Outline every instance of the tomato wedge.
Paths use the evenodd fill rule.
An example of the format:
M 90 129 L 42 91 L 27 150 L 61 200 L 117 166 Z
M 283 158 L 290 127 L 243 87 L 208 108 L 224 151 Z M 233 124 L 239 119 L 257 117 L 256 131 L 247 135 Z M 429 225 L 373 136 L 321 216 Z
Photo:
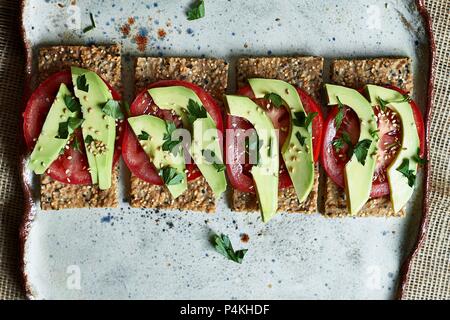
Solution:
M 332 144 L 335 139 L 342 137 L 344 132 L 347 133 L 352 145 L 356 144 L 359 138 L 360 132 L 360 125 L 359 120 L 355 112 L 348 107 L 344 107 L 344 117 L 340 128 L 336 132 L 335 122 L 335 118 L 338 112 L 337 106 L 333 106 L 325 122 L 324 137 L 324 142 L 322 147 L 321 162 L 328 176 L 339 186 L 344 188 L 345 184 L 344 179 L 344 168 L 349 159 L 347 152 L 349 147 L 346 144 L 337 152 Z M 375 107 L 374 112 L 377 118 L 377 123 L 379 130 L 378 134 L 380 139 L 378 143 L 377 161 L 372 183 L 372 188 L 370 197 L 373 198 L 389 195 L 390 191 L 386 175 L 386 171 L 400 149 L 401 133 L 401 122 L 398 116 L 389 109 L 382 113 L 379 107 Z M 421 113 L 415 102 L 411 100 L 410 104 L 413 111 L 415 121 L 420 141 L 420 156 L 424 155 L 424 124 Z M 394 86 L 385 86 L 401 93 L 406 96 L 406 92 Z M 364 93 L 363 88 L 359 92 Z
M 37 89 L 33 92 L 28 101 L 23 116 L 24 120 L 23 125 L 23 132 L 25 141 L 30 152 L 33 148 L 41 131 L 47 115 L 50 108 L 62 83 L 66 84 L 69 89 L 73 91 L 72 79 L 70 71 L 62 71 L 52 75 L 39 85 Z M 46 172 L 51 178 L 64 183 L 75 184 L 91 184 L 91 178 L 88 169 L 88 162 L 86 157 L 82 138 L 81 129 L 77 129 L 74 133 L 72 140 L 69 142 L 64 151 L 52 164 Z M 117 130 L 117 134 L 118 138 L 115 145 L 114 160 L 114 164 L 119 160 L 122 138 L 123 124 L 118 121 Z M 105 83 L 111 91 L 114 100 L 121 100 L 120 94 L 115 90 L 105 81 Z M 80 150 L 74 149 L 75 139 L 77 140 Z
M 173 121 L 177 126 L 181 126 L 180 120 L 172 115 L 171 111 L 159 109 L 148 93 L 148 89 L 158 87 L 179 86 L 183 86 L 194 91 L 201 101 L 206 110 L 214 121 L 218 130 L 222 133 L 223 129 L 222 113 L 220 107 L 210 94 L 205 91 L 200 87 L 190 82 L 175 80 L 163 80 L 151 84 L 136 97 L 130 108 L 130 116 L 137 116 L 145 114 L 153 115 L 163 119 Z M 122 147 L 122 154 L 124 161 L 132 173 L 142 180 L 155 185 L 162 185 L 163 182 L 156 169 L 149 160 L 146 154 L 140 145 L 138 140 L 129 125 L 127 125 L 125 131 Z M 192 163 L 186 165 L 188 181 L 192 181 L 202 175 L 196 165 Z M 220 146 L 223 139 L 221 134 L 219 134 Z
M 243 148 L 237 141 L 227 141 L 227 146 L 233 144 L 234 148 L 226 148 L 226 164 L 228 176 L 231 184 L 234 188 L 243 192 L 255 192 L 254 183 L 250 171 L 253 164 L 240 164 L 239 160 L 246 151 Z M 275 129 L 279 129 L 279 142 L 280 150 L 289 132 L 289 127 L 291 122 L 289 112 L 284 108 L 277 108 L 270 104 L 268 100 L 264 99 L 256 99 L 250 86 L 243 86 L 237 94 L 249 97 L 259 105 L 266 110 L 267 114 L 273 122 Z M 306 92 L 299 88 L 296 88 L 305 109 L 307 113 L 317 112 L 318 114 L 314 119 L 312 123 L 312 136 L 314 159 L 317 162 L 321 150 L 322 138 L 323 118 L 321 110 L 318 104 Z M 254 127 L 245 119 L 228 115 L 226 125 L 227 130 L 246 130 Z M 292 186 L 292 182 L 283 160 L 280 156 L 279 190 Z M 234 153 L 229 151 L 234 149 Z

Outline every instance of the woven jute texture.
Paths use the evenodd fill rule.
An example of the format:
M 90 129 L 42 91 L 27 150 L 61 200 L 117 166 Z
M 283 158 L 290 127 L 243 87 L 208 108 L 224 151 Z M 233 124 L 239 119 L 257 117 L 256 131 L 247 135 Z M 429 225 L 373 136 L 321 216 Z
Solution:
M 449 110 L 450 90 L 450 0 L 427 0 L 426 6 L 431 16 L 436 44 L 436 71 L 434 105 L 430 130 L 430 171 L 431 185 L 428 191 L 430 211 L 427 232 L 422 245 L 412 260 L 403 293 L 402 299 L 450 299 L 450 114 Z
M 409 274 L 403 292 L 403 299 L 450 299 L 450 162 L 450 112 L 448 112 L 448 103 L 450 96 L 450 0 L 427 0 L 426 5 L 432 19 L 437 49 L 437 64 L 435 86 L 434 109 L 430 131 L 431 185 L 429 191 L 430 214 L 428 224 L 428 230 L 420 249 L 413 258 Z M 20 36 L 19 21 L 19 0 L 0 0 L 0 115 L 0 299 L 13 299 L 24 298 L 20 280 L 19 270 L 18 231 L 23 212 L 23 198 L 19 179 L 18 160 L 21 147 L 17 142 L 19 138 L 21 103 L 23 87 L 25 59 Z

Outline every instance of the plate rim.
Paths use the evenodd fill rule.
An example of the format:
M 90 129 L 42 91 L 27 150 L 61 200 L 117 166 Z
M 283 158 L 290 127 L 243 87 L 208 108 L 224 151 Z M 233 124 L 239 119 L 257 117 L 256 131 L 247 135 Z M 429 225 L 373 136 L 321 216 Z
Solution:
M 35 299 L 26 271 L 26 264 L 25 260 L 26 246 L 30 229 L 34 216 L 32 208 L 33 202 L 31 187 L 27 181 L 26 174 L 26 158 L 28 153 L 23 136 L 23 125 L 19 125 L 20 142 L 19 171 L 24 199 L 24 210 L 19 229 L 19 275 L 22 287 L 25 292 L 26 299 Z M 429 131 L 432 119 L 431 115 L 434 108 L 433 100 L 435 91 L 434 88 L 434 83 L 436 72 L 436 49 L 431 18 L 425 4 L 425 0 L 413 0 L 426 28 L 425 33 L 428 41 L 429 61 L 427 97 L 424 111 L 425 125 L 425 155 L 428 160 L 430 155 L 429 144 L 430 140 Z M 402 300 L 405 294 L 406 284 L 410 275 L 412 262 L 423 245 L 428 227 L 430 215 L 429 214 L 429 192 L 431 181 L 429 171 L 431 170 L 429 161 L 424 167 L 424 178 L 422 214 L 418 232 L 413 248 L 401 265 L 399 276 L 399 282 L 397 290 L 396 299 Z M 19 21 L 21 41 L 25 52 L 25 61 L 24 70 L 25 76 L 21 107 L 21 112 L 24 110 L 28 99 L 32 92 L 31 88 L 32 78 L 31 72 L 33 63 L 32 50 L 32 46 L 30 41 L 27 37 L 25 24 L 24 13 L 28 0 L 20 0 L 20 4 Z

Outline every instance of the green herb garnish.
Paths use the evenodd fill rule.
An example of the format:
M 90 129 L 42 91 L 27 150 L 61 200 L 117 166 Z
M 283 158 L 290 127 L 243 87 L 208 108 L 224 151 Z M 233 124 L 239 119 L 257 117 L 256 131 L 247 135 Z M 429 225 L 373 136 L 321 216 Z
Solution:
M 373 130 L 375 129 L 371 129 L 370 128 L 369 133 L 372 137 L 373 138 L 377 140 L 379 139 L 379 135 L 377 134 L 381 131 L 379 129 Z
M 93 15 L 92 13 L 89 13 L 90 17 L 91 25 L 86 27 L 83 29 L 83 33 L 85 33 L 96 28 L 96 25 L 94 20 Z
M 58 135 L 54 137 L 56 138 L 59 139 L 67 139 L 69 135 L 68 123 L 67 121 L 65 122 L 60 122 L 59 124 L 58 131 Z
M 85 75 L 84 74 L 82 75 L 77 77 L 77 81 L 76 79 L 77 84 L 77 88 L 82 91 L 87 92 L 89 91 L 89 84 L 87 84 Z
M 230 260 L 240 264 L 242 263 L 244 257 L 248 250 L 244 249 L 236 251 L 233 248 L 228 236 L 223 234 L 219 235 L 214 235 L 211 240 L 214 246 L 216 251 L 224 256 Z
M 301 127 L 308 128 L 310 124 L 311 124 L 313 120 L 318 114 L 317 112 L 308 113 L 306 116 L 305 112 L 299 111 L 300 112 L 295 112 L 294 115 L 293 124 L 299 127 Z
M 301 132 L 296 132 L 295 136 L 296 136 L 301 146 L 304 146 L 305 144 L 306 137 L 303 136 L 299 133 Z
M 378 97 L 377 99 L 379 104 L 382 111 L 385 111 L 388 104 L 393 103 L 411 102 L 412 99 L 411 98 L 409 95 L 403 95 L 403 98 L 400 100 L 388 101 L 381 99 L 383 98 Z
M 416 177 L 415 173 L 414 175 L 414 170 L 410 170 L 409 167 L 409 160 L 405 158 L 403 160 L 401 164 L 396 170 L 402 173 L 408 180 L 408 185 L 411 187 L 413 187 L 415 183 Z
M 188 20 L 195 20 L 201 18 L 205 16 L 205 9 L 204 0 L 198 0 L 187 12 Z
M 141 132 L 142 133 L 137 136 L 139 140 L 148 140 L 150 136 L 147 132 L 142 130 Z
M 79 127 L 80 127 L 84 120 L 79 118 L 71 117 L 70 116 L 66 122 L 60 122 L 59 124 L 58 131 L 58 135 L 54 138 L 63 139 L 67 139 L 72 132 Z
M 91 135 L 87 135 L 85 139 L 84 140 L 85 144 L 87 145 L 91 144 L 94 140 L 92 136 Z
M 339 97 L 336 96 L 336 98 L 338 102 L 338 112 L 335 117 L 334 121 L 335 123 L 336 131 L 339 130 L 340 127 L 342 123 L 344 116 L 344 106 L 340 100 Z
M 219 159 L 216 156 L 214 151 L 207 149 L 203 150 L 202 149 L 202 154 L 205 159 L 214 166 L 214 167 L 217 171 L 218 172 L 224 171 L 226 167 L 223 163 L 221 163 Z
M 166 132 L 163 137 L 164 142 L 162 146 L 162 150 L 171 152 L 174 156 L 176 156 L 180 150 L 181 144 L 181 138 L 178 140 L 172 140 L 172 136 L 174 131 L 177 129 L 174 123 L 174 122 L 167 121 L 166 124 Z
M 115 119 L 124 119 L 124 115 L 122 112 L 119 102 L 111 99 L 110 99 L 103 105 L 102 110 L 102 112 L 109 116 L 110 116 Z
M 76 151 L 77 151 L 81 153 L 81 146 L 79 142 L 77 137 L 75 135 L 74 138 L 72 145 L 72 148 Z
M 190 122 L 191 123 L 192 123 L 199 118 L 207 118 L 207 114 L 206 109 L 195 101 L 191 99 L 189 99 L 188 106 L 187 105 L 188 113 L 188 118 Z
M 167 166 L 159 170 L 159 174 L 163 180 L 164 184 L 167 185 L 175 185 L 180 184 L 183 180 L 184 174 L 180 173 L 174 168 Z
M 358 161 L 359 162 L 363 165 L 365 165 L 366 157 L 367 159 L 368 150 L 373 140 L 365 139 L 360 141 L 354 146 L 353 152 L 355 155 Z
M 387 106 L 390 102 L 387 101 L 382 99 L 383 98 L 378 97 L 377 99 L 379 104 L 382 111 L 385 111 Z
M 353 146 L 349 136 L 347 132 L 343 131 L 341 137 L 333 140 L 332 143 L 333 146 L 336 152 L 338 152 L 344 147 L 345 143 L 348 147 L 348 152 L 347 152 L 350 158 L 353 153 Z
M 266 99 L 270 101 L 275 107 L 279 108 L 283 105 L 283 101 L 280 95 L 279 95 L 275 93 L 268 93 L 264 95 L 264 99 Z
M 67 108 L 72 112 L 78 112 L 81 110 L 81 106 L 77 98 L 74 98 L 76 97 L 66 95 L 65 97 L 64 95 L 64 102 Z
M 425 165 L 427 163 L 427 159 L 425 158 L 421 158 L 420 155 L 420 146 L 417 150 L 417 154 L 412 157 L 412 160 L 419 164 L 420 165 Z

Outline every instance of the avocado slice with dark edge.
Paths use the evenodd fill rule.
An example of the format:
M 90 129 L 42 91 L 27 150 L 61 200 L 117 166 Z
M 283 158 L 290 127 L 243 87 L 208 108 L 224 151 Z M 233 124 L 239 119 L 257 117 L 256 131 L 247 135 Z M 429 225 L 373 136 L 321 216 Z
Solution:
M 372 178 L 374 173 L 376 162 L 376 143 L 370 132 L 377 132 L 377 123 L 375 120 L 375 115 L 372 107 L 365 97 L 356 90 L 342 86 L 326 84 L 325 86 L 329 101 L 328 105 L 336 105 L 340 102 L 354 110 L 360 120 L 360 133 L 359 142 L 366 140 L 370 140 L 370 144 L 364 164 L 358 161 L 357 157 L 354 153 L 349 162 L 346 164 L 344 173 L 345 177 L 345 186 L 347 198 L 347 205 L 351 215 L 356 215 L 358 211 L 362 208 L 369 198 L 372 186 Z
M 220 141 L 218 137 L 218 132 L 214 121 L 208 113 L 206 113 L 206 118 L 198 118 L 191 124 L 189 120 L 187 107 L 190 99 L 202 107 L 202 102 L 192 89 L 181 86 L 172 86 L 168 87 L 160 87 L 149 89 L 148 91 L 154 102 L 160 109 L 172 110 L 180 117 L 184 127 L 190 131 L 192 135 L 192 140 L 191 147 L 189 151 L 197 166 L 211 188 L 217 198 L 226 190 L 227 181 L 226 183 L 225 171 L 217 169 L 217 165 L 205 158 L 204 150 L 212 151 L 215 155 L 218 162 L 222 162 Z
M 180 176 L 179 183 L 166 183 L 166 186 L 174 199 L 183 193 L 187 188 L 187 180 L 185 170 L 185 162 L 184 155 L 180 152 L 175 155 L 171 152 L 162 150 L 162 146 L 165 142 L 164 135 L 166 132 L 166 122 L 163 120 L 157 117 L 149 115 L 142 115 L 140 116 L 128 118 L 128 121 L 133 131 L 138 138 L 140 144 L 160 175 L 163 173 L 163 170 L 173 168 L 175 174 Z
M 82 125 L 82 130 L 92 183 L 97 184 L 101 190 L 109 189 L 111 185 L 113 158 L 116 134 L 116 128 L 115 119 L 102 111 L 102 107 L 110 100 L 113 99 L 110 90 L 103 80 L 94 72 L 84 69 L 72 66 L 71 71 L 75 94 L 81 104 L 84 121 Z
M 66 138 L 61 138 L 59 135 L 59 124 L 62 123 L 67 122 L 70 117 L 79 117 L 79 112 L 77 111 L 73 112 L 68 109 L 65 103 L 64 97 L 72 97 L 71 93 L 64 83 L 62 83 L 44 122 L 42 129 L 35 146 L 31 154 L 28 167 L 37 174 L 43 174 L 58 157 L 61 151 L 66 145 L 71 137 L 69 133 Z
M 414 160 L 420 148 L 420 140 L 418 134 L 413 111 L 408 100 L 401 94 L 395 90 L 373 85 L 367 85 L 366 89 L 369 95 L 372 106 L 378 106 L 380 98 L 388 103 L 387 106 L 397 113 L 401 121 L 402 129 L 401 147 L 396 157 L 387 169 L 387 176 L 390 188 L 390 196 L 393 206 L 394 212 L 400 211 L 406 204 L 413 194 L 414 186 L 410 185 L 407 177 L 398 170 L 406 158 L 408 165 L 407 170 L 411 172 L 414 176 L 417 174 L 417 168 L 418 164 Z
M 261 210 L 263 222 L 267 222 L 276 214 L 278 207 L 278 190 L 279 168 L 279 153 L 278 138 L 272 122 L 263 109 L 247 97 L 230 95 L 226 95 L 226 101 L 230 115 L 241 117 L 247 119 L 255 128 L 260 143 L 259 160 L 258 164 L 252 166 L 251 173 L 256 186 L 256 190 Z
M 303 107 L 301 100 L 295 87 L 284 81 L 271 79 L 254 78 L 248 80 L 256 98 L 262 98 L 267 94 L 275 93 L 283 99 L 291 118 L 291 124 L 288 136 L 282 148 L 281 153 L 285 163 L 296 192 L 298 200 L 301 202 L 305 201 L 312 189 L 314 184 L 314 159 L 312 141 L 311 127 L 307 128 L 294 125 L 294 120 L 297 113 L 303 113 L 306 117 L 306 112 Z

